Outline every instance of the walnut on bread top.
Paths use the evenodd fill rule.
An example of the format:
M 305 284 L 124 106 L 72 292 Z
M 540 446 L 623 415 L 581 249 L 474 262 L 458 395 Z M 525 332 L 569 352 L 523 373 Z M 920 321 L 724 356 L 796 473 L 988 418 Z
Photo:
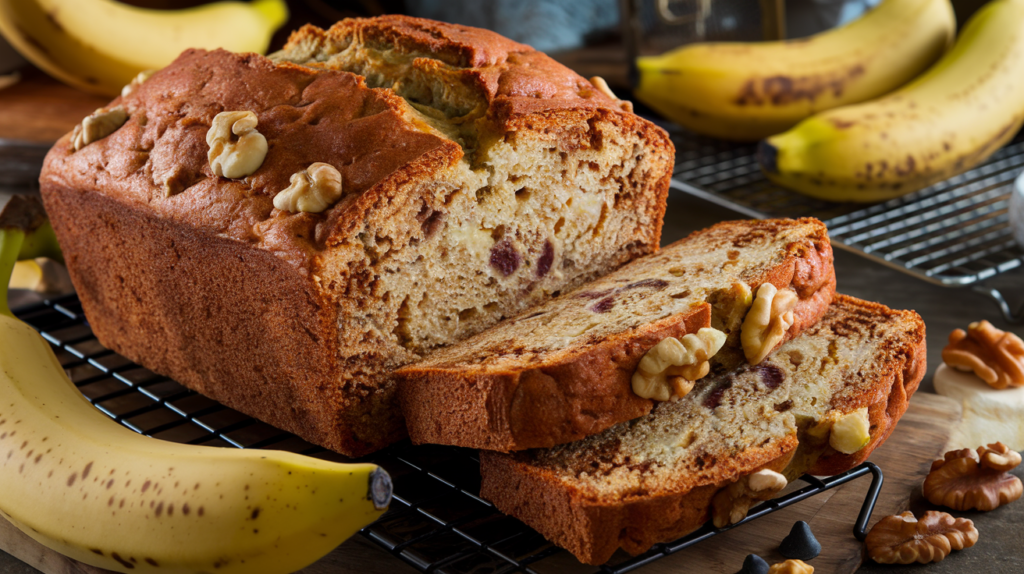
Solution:
M 637 371 L 632 375 L 632 389 L 639 397 L 661 401 L 681 398 L 691 391 L 695 381 L 707 375 L 710 370 L 709 360 L 721 349 L 727 339 L 726 334 L 713 328 L 700 328 L 696 334 L 690 333 L 681 338 L 667 337 L 649 350 L 640 361 Z
M 315 162 L 306 169 L 292 175 L 290 179 L 290 185 L 275 196 L 273 203 L 275 208 L 294 213 L 300 212 L 321 213 L 336 203 L 343 196 L 342 175 L 335 167 L 327 163 Z
M 799 299 L 795 291 L 789 288 L 780 290 L 770 283 L 765 283 L 760 286 L 741 327 L 741 341 L 744 353 L 749 363 L 753 365 L 759 364 L 784 338 L 786 333 L 795 321 L 794 310 Z
M 215 175 L 231 179 L 240 179 L 251 175 L 262 165 L 268 150 L 266 138 L 255 129 L 258 123 L 257 115 L 251 111 L 229 111 L 219 113 L 215 116 L 206 138 L 209 147 L 208 160 L 211 168 Z

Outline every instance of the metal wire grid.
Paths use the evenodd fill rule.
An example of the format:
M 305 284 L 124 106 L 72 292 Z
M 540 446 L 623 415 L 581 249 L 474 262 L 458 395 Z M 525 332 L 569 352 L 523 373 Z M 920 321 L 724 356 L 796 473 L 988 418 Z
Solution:
M 672 184 L 674 188 L 706 199 L 752 217 L 818 217 L 828 225 L 833 244 L 861 254 L 894 268 L 939 285 L 955 287 L 970 285 L 995 300 L 1009 320 L 1021 320 L 1021 315 L 1014 316 L 999 291 L 976 285 L 997 274 L 1019 267 L 1024 261 L 1024 251 L 1013 240 L 1008 214 L 1008 203 L 1015 179 L 1024 169 L 1024 132 L 978 167 L 910 195 L 867 207 L 862 204 L 828 202 L 807 197 L 773 184 L 760 172 L 753 145 L 741 145 L 705 138 L 670 128 L 677 150 L 677 163 Z
M 479 460 L 475 450 L 440 446 L 412 446 L 406 440 L 363 459 L 386 468 L 394 482 L 394 497 L 390 509 L 378 521 L 360 531 L 362 535 L 420 571 L 450 574 L 524 572 L 561 572 L 570 566 L 574 571 L 616 574 L 628 572 L 729 529 L 705 527 L 675 542 L 657 545 L 648 552 L 632 558 L 621 552 L 602 567 L 585 567 L 522 522 L 502 514 L 479 496 Z M 70 295 L 15 310 L 16 314 L 49 341 L 72 381 L 92 404 L 121 424 L 141 434 L 179 443 L 236 448 L 273 448 L 338 461 L 351 460 L 237 412 L 150 371 L 103 347 L 93 335 L 76 295 Z M 807 486 L 756 507 L 742 524 L 869 474 L 873 479 L 853 532 L 862 539 L 883 479 L 879 468 L 868 462 L 850 471 L 830 478 L 801 477 Z

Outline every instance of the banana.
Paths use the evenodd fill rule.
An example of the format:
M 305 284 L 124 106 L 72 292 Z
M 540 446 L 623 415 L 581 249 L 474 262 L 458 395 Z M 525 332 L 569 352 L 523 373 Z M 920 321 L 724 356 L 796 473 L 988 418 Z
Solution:
M 265 52 L 274 31 L 284 23 L 288 14 L 284 0 L 255 0 L 250 3 L 224 1 L 181 10 L 153 10 L 134 7 L 111 0 L 0 0 L 0 33 L 25 57 L 56 79 L 89 92 L 114 96 L 140 72 L 165 67 L 187 48 L 223 48 L 237 52 Z
M 995 0 L 982 7 L 967 23 L 953 48 L 932 68 L 905 87 L 879 100 L 832 110 L 807 119 L 789 131 L 761 142 L 757 155 L 763 170 L 772 181 L 816 198 L 831 200 L 868 202 L 888 199 L 909 193 L 962 172 L 979 163 L 1012 138 L 1024 121 L 1024 0 Z
M 756 43 L 704 43 L 688 45 L 659 56 L 637 58 L 640 80 L 635 92 L 636 98 L 673 121 L 699 133 L 732 140 L 753 141 L 787 130 L 803 119 L 819 111 L 872 99 L 903 85 L 936 61 L 952 42 L 956 21 L 949 0 L 886 0 L 861 18 L 847 25 L 804 39 Z
M 382 514 L 391 497 L 391 482 L 386 472 L 373 464 L 338 464 L 278 451 L 226 449 L 173 444 L 142 436 L 124 428 L 94 408 L 69 381 L 46 341 L 33 329 L 12 316 L 6 306 L 6 291 L 3 287 L 0 320 L 0 514 L 39 543 L 87 564 L 120 572 L 196 573 L 288 573 L 307 566 Z M 0 278 L 6 279 L 17 257 L 36 255 L 24 247 L 25 230 L 0 213 Z

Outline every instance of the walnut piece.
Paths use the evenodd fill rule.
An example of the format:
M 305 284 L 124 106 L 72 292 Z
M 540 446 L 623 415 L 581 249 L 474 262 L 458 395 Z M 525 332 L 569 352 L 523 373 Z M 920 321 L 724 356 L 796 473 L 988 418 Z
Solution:
M 589 79 L 590 83 L 593 84 L 596 89 L 604 94 L 617 103 L 621 110 L 632 113 L 633 111 L 633 105 L 631 101 L 623 100 L 619 100 L 603 78 L 599 76 L 594 76 Z
M 312 164 L 305 170 L 293 174 L 290 179 L 290 185 L 275 196 L 273 202 L 275 208 L 285 211 L 294 212 L 321 213 L 336 203 L 343 196 L 342 175 L 334 166 L 320 161 Z
M 969 324 L 967 331 L 956 329 L 949 335 L 949 343 L 942 351 L 942 359 L 947 365 L 962 371 L 972 371 L 980 378 L 995 389 L 1014 388 L 1024 386 L 1024 341 L 1015 334 L 1000 330 L 986 320 Z
M 108 110 L 101 108 L 96 110 L 75 127 L 72 134 L 72 144 L 75 152 L 90 144 L 106 137 L 121 127 L 129 117 L 127 112 L 123 106 L 117 106 Z
M 713 328 L 702 328 L 695 334 L 688 334 L 681 338 L 667 337 L 649 350 L 641 360 L 636 371 L 632 377 L 632 389 L 639 397 L 661 401 L 683 397 L 691 391 L 695 381 L 707 375 L 710 369 L 708 360 L 718 352 L 726 341 L 726 334 Z
M 1020 498 L 1024 490 L 1021 480 L 1007 472 L 1021 463 L 1021 455 L 999 442 L 977 448 L 977 452 L 970 449 L 963 449 L 947 452 L 943 459 L 935 460 L 922 488 L 925 497 L 932 503 L 960 511 L 971 509 L 989 511 Z
M 833 423 L 829 437 L 829 444 L 837 451 L 844 454 L 852 454 L 862 449 L 870 440 L 870 424 L 868 409 L 865 407 L 846 414 L 842 415 Z
M 769 574 L 813 574 L 814 570 L 814 567 L 800 560 L 790 559 L 783 562 L 772 565 L 769 569 Z
M 212 170 L 216 176 L 234 179 L 244 178 L 255 172 L 262 164 L 268 150 L 266 138 L 255 129 L 258 123 L 257 115 L 250 111 L 230 111 L 217 114 L 207 134 L 207 142 L 209 146 L 208 159 Z
M 714 526 L 718 528 L 737 523 L 743 520 L 754 502 L 768 500 L 788 485 L 786 478 L 780 473 L 767 469 L 763 469 L 746 476 L 718 491 L 712 499 L 712 518 Z
M 794 311 L 798 298 L 795 292 L 788 288 L 780 291 L 773 284 L 765 283 L 758 288 L 754 301 L 743 322 L 741 329 L 741 342 L 745 356 L 750 364 L 755 365 L 761 362 L 783 339 L 786 333 L 795 321 Z
M 927 511 L 919 522 L 910 511 L 898 515 L 885 517 L 872 528 L 865 541 L 869 556 L 876 562 L 884 564 L 910 564 L 916 562 L 924 564 L 943 560 L 953 550 L 960 550 L 973 546 L 978 539 L 978 532 L 971 520 L 960 518 L 954 519 L 950 514 L 934 511 Z
M 125 98 L 135 92 L 139 85 L 140 85 L 150 78 L 157 70 L 144 70 L 135 76 L 130 82 L 122 88 L 121 97 Z

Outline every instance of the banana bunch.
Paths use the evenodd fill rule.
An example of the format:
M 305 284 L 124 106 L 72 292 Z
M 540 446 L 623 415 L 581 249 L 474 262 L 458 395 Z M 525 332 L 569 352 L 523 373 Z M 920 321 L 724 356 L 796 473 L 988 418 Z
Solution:
M 260 450 L 236 450 L 173 444 L 142 436 L 121 426 L 91 406 L 68 379 L 46 341 L 35 330 L 13 317 L 6 305 L 6 282 L 16 259 L 52 254 L 56 245 L 52 229 L 39 216 L 42 206 L 13 200 L 0 215 L 0 366 L 0 469 L 0 515 L 41 544 L 87 564 L 120 572 L 285 574 L 307 566 L 382 514 L 391 499 L 391 482 L 386 472 L 373 464 L 338 464 L 284 452 Z
M 165 67 L 187 48 L 223 48 L 237 52 L 265 52 L 274 31 L 284 23 L 288 15 L 285 0 L 224 1 L 182 10 L 154 10 L 138 8 L 111 0 L 0 0 L 0 34 L 27 59 L 58 80 L 89 92 L 114 96 L 140 72 Z
M 912 79 L 938 59 L 951 43 L 955 30 L 955 18 L 949 0 L 884 0 L 880 5 L 849 25 L 805 39 L 756 43 L 706 43 L 689 45 L 656 57 L 641 57 L 637 61 L 640 78 L 635 97 L 671 120 L 699 133 L 731 140 L 755 141 L 786 130 L 816 112 L 868 100 L 889 92 Z
M 888 199 L 909 193 L 965 171 L 988 157 L 1016 134 L 1024 121 L 1024 0 L 994 0 L 985 5 L 968 21 L 952 49 L 928 71 L 908 85 L 881 99 L 822 113 L 805 120 L 791 130 L 762 141 L 757 154 L 763 170 L 772 181 L 811 196 L 828 200 L 869 202 Z

